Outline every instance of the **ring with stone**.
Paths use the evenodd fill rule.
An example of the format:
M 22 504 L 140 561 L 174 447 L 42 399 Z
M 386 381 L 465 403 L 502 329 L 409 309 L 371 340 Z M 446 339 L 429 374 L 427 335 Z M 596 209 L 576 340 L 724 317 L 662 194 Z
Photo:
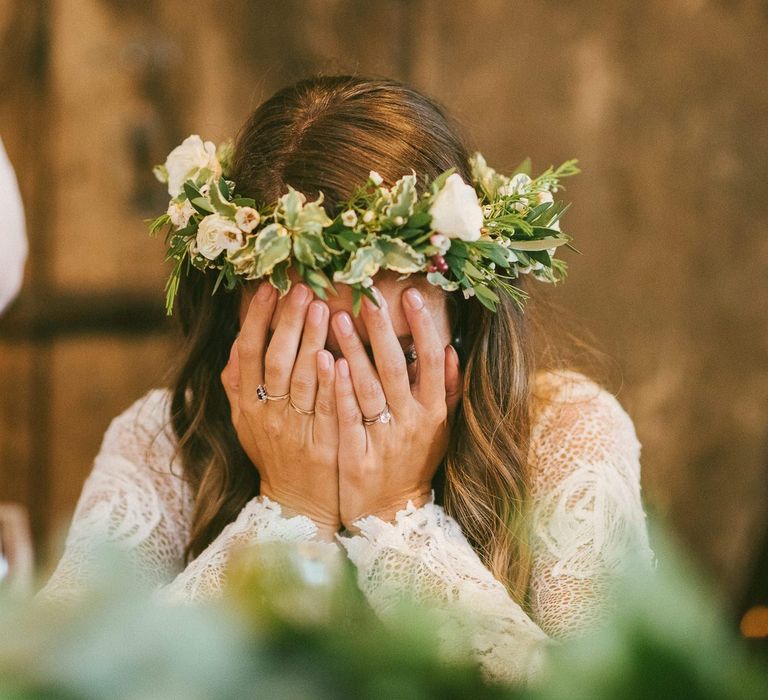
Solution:
M 289 398 L 290 394 L 288 393 L 281 395 L 270 395 L 267 391 L 265 385 L 259 384 L 256 388 L 257 399 L 261 402 L 265 402 L 269 400 L 275 401 L 279 400 L 283 400 Z
M 372 425 L 378 423 L 386 424 L 390 422 L 392 416 L 389 407 L 386 403 L 384 409 L 378 414 L 374 417 L 370 418 L 363 416 L 362 420 L 364 425 Z

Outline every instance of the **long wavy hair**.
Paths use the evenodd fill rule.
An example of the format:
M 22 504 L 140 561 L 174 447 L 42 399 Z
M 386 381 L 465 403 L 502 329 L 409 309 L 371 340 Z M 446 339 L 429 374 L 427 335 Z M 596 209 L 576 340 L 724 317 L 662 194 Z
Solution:
M 313 200 L 322 189 L 326 211 L 332 216 L 372 169 L 379 172 L 388 186 L 412 170 L 433 177 L 452 166 L 470 183 L 469 151 L 458 124 L 438 102 L 398 81 L 351 75 L 313 75 L 279 91 L 253 111 L 236 138 L 232 178 L 241 194 L 269 204 L 286 192 L 289 184 Z M 504 299 L 493 314 L 476 301 L 454 293 L 447 295 L 463 372 L 463 398 L 452 425 L 450 445 L 434 480 L 436 499 L 456 520 L 486 566 L 506 586 L 511 596 L 524 606 L 532 559 L 526 537 L 529 471 L 528 456 L 534 402 L 534 381 L 537 365 L 528 307 L 524 315 L 512 300 Z M 193 487 L 195 503 L 187 555 L 193 558 L 205 548 L 259 490 L 259 475 L 239 445 L 230 417 L 229 405 L 219 378 L 239 328 L 240 294 L 212 293 L 214 277 L 196 274 L 182 278 L 177 305 L 185 345 L 172 385 L 172 421 L 186 478 Z

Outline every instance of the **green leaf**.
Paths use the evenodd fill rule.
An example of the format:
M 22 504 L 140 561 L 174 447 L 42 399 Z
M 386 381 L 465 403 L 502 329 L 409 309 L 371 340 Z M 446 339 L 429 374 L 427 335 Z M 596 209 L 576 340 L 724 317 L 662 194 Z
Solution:
M 426 263 L 426 258 L 424 254 L 416 251 L 404 241 L 398 238 L 387 239 L 385 238 L 377 238 L 373 244 L 380 250 L 383 256 L 382 266 L 387 269 L 406 274 L 417 272 L 423 269 Z
M 362 294 L 361 287 L 355 285 L 352 289 L 353 302 L 352 306 L 353 314 L 354 316 L 358 316 L 361 308 Z
M 225 199 L 219 187 L 213 182 L 209 190 L 210 197 L 210 201 L 217 213 L 233 220 L 237 209 L 235 205 Z
M 414 174 L 402 176 L 395 184 L 392 190 L 393 203 L 384 208 L 386 216 L 393 218 L 399 216 L 406 220 L 413 212 L 414 205 L 417 199 L 416 184 L 416 178 Z
M 492 311 L 496 311 L 496 305 L 499 301 L 499 297 L 485 285 L 478 285 L 473 287 L 476 296 L 481 303 Z
M 456 171 L 456 167 L 452 167 L 439 175 L 434 179 L 431 185 L 431 190 L 433 195 L 435 195 L 443 188 L 448 177 Z
M 219 273 L 216 280 L 211 294 L 215 294 L 221 283 L 224 279 L 226 275 L 226 268 L 222 268 Z
M 512 176 L 519 173 L 523 173 L 529 176 L 531 175 L 532 165 L 530 157 L 526 157 L 510 174 Z
M 255 273 L 256 277 L 270 274 L 275 266 L 290 256 L 292 241 L 285 228 L 278 224 L 271 224 L 260 232 L 256 238 L 254 249 L 257 257 Z
M 557 236 L 531 240 L 510 240 L 510 247 L 512 250 L 535 251 L 539 251 L 558 246 L 567 243 L 570 239 L 565 236 Z
M 429 283 L 440 287 L 447 291 L 456 291 L 459 287 L 458 283 L 445 277 L 441 272 L 429 272 L 426 276 Z
M 281 296 L 283 296 L 290 290 L 290 280 L 288 276 L 288 270 L 290 266 L 290 260 L 285 260 L 275 266 L 269 278 L 269 282 L 277 289 Z
M 247 206 L 250 207 L 255 208 L 256 204 L 255 200 L 251 198 L 239 197 L 232 200 L 234 204 L 243 207 Z
M 302 199 L 300 193 L 293 188 L 292 186 L 288 185 L 289 192 L 281 197 L 280 200 L 283 209 L 286 226 L 292 229 L 297 227 L 300 213 L 303 205 Z
M 334 281 L 352 285 L 361 283 L 366 279 L 377 273 L 381 266 L 384 256 L 381 250 L 377 247 L 373 245 L 369 245 L 357 249 L 350 257 L 344 269 L 334 273 Z
M 230 199 L 231 195 L 229 188 L 223 175 L 218 182 L 218 186 L 223 197 L 228 200 Z
M 420 229 L 431 223 L 431 215 L 425 211 L 414 213 L 407 221 L 407 228 Z M 405 233 L 404 230 L 401 235 Z
M 201 197 L 201 193 L 190 179 L 183 184 L 183 189 L 189 201 L 192 202 L 196 198 Z
M 193 207 L 200 213 L 205 216 L 207 214 L 216 213 L 214 208 L 209 201 L 209 200 L 203 197 L 197 197 L 189 201 Z
M 505 268 L 509 266 L 509 262 L 506 249 L 499 244 L 485 241 L 476 241 L 473 247 L 479 251 L 484 257 L 488 258 L 498 265 Z
M 296 228 L 300 231 L 321 234 L 323 229 L 333 223 L 333 220 L 328 217 L 323 207 L 317 202 L 310 202 L 303 207 L 296 217 Z

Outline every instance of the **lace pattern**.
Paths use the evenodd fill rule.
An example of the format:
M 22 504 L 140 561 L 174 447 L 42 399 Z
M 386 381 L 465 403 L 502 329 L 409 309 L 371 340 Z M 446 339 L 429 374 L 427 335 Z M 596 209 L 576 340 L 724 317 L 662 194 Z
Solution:
M 549 397 L 535 416 L 532 427 L 530 497 L 532 501 L 531 539 L 533 560 L 528 596 L 529 617 L 482 563 L 455 521 L 434 501 L 417 508 L 410 502 L 390 524 L 372 516 L 359 521 L 360 534 L 336 538 L 357 569 L 358 584 L 383 618 L 404 595 L 414 596 L 444 615 L 438 634 L 450 645 L 450 630 L 468 623 L 458 611 L 471 610 L 472 648 L 490 677 L 506 680 L 524 680 L 537 673 L 546 647 L 600 619 L 610 578 L 622 568 L 629 550 L 640 554 L 652 565 L 654 557 L 649 546 L 640 489 L 640 446 L 631 420 L 613 395 L 578 373 L 567 371 L 542 375 L 536 389 Z M 119 542 L 134 556 L 142 576 L 157 588 L 157 595 L 168 600 L 200 600 L 219 595 L 225 582 L 227 564 L 232 550 L 243 543 L 266 541 L 306 542 L 318 547 L 339 549 L 337 544 L 317 542 L 315 524 L 305 516 L 283 517 L 279 505 L 264 498 L 253 498 L 198 558 L 186 565 L 184 557 L 192 509 L 192 495 L 173 456 L 175 443 L 169 424 L 169 393 L 155 389 L 112 422 L 79 500 L 62 559 L 41 595 L 48 597 L 69 597 L 84 585 L 90 568 L 93 543 L 102 538 Z

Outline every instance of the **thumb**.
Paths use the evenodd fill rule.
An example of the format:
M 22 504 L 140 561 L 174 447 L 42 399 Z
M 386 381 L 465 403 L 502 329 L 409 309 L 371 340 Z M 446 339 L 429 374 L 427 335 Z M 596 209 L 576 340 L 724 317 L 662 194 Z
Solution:
M 458 355 L 455 349 L 452 345 L 447 345 L 445 353 L 445 376 L 446 402 L 449 420 L 452 419 L 462 395 L 462 379 Z

